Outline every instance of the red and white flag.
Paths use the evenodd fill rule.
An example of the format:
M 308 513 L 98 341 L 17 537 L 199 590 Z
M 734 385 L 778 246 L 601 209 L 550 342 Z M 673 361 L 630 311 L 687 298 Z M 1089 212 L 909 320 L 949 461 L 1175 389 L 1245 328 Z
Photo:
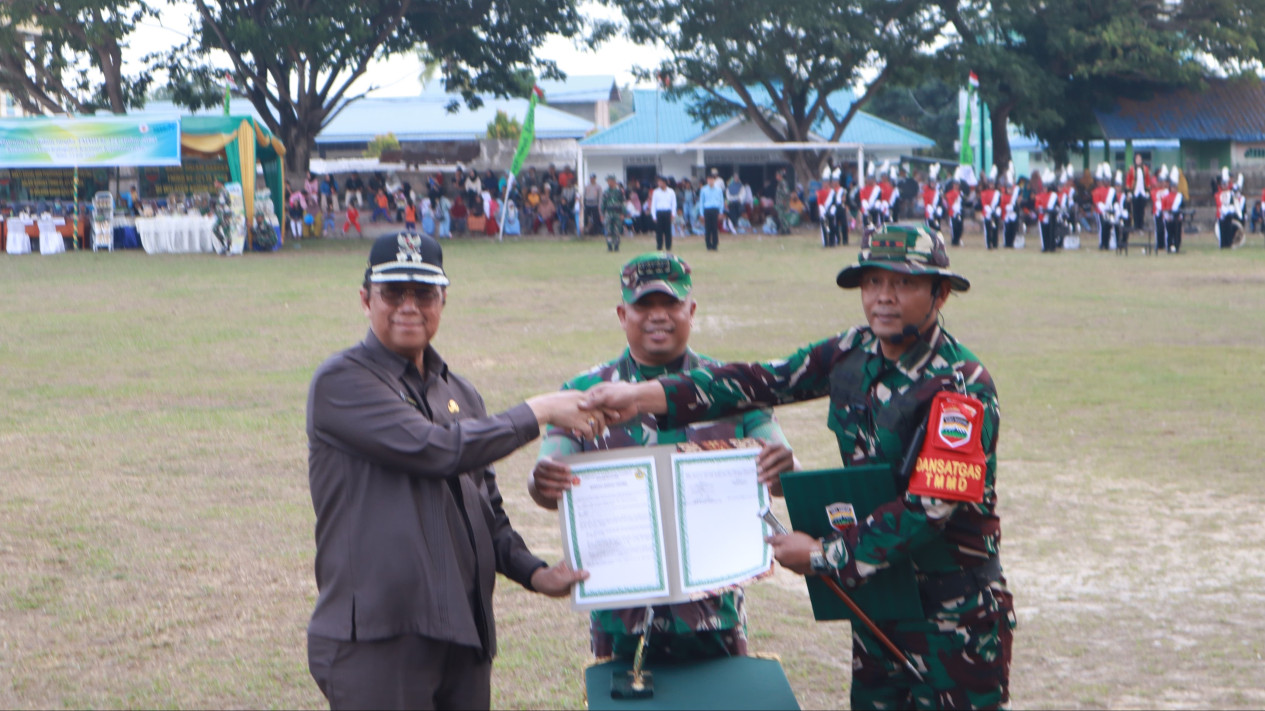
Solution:
M 979 89 L 979 81 L 978 77 L 974 71 L 969 72 L 968 84 L 971 89 Z

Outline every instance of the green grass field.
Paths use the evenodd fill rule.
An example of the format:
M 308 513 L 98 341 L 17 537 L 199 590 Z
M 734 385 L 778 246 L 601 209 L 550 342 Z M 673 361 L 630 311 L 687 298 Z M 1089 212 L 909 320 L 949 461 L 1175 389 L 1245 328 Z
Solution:
M 235 258 L 76 253 L 55 257 L 0 257 L 0 707 L 320 707 L 324 703 L 306 669 L 305 628 L 314 598 L 312 512 L 307 486 L 304 408 L 310 374 L 325 357 L 361 338 L 367 326 L 356 297 L 369 243 L 321 240 L 279 253 Z M 1259 234 L 1234 253 L 1216 251 L 1208 234 L 1189 236 L 1184 256 L 1122 256 L 1090 250 L 1047 256 L 1034 251 L 987 253 L 975 233 L 951 259 L 975 286 L 946 306 L 945 323 L 989 365 L 999 388 L 1003 413 L 998 486 L 1005 533 L 1003 561 L 1020 610 L 1011 687 L 1014 707 L 1260 707 L 1265 705 L 1265 529 L 1259 455 L 1265 440 L 1265 252 Z M 444 256 L 453 283 L 437 346 L 456 370 L 476 382 L 494 411 L 547 389 L 623 348 L 614 312 L 621 261 L 653 244 L 642 236 L 613 256 L 597 241 L 451 242 Z M 860 321 L 859 296 L 834 287 L 836 271 L 855 256 L 855 246 L 825 253 L 807 233 L 788 238 L 725 238 L 718 253 L 705 253 L 700 238 L 682 239 L 677 251 L 693 265 L 699 306 L 693 346 L 725 360 L 777 357 Z M 527 593 L 502 579 L 496 602 L 501 651 L 494 674 L 495 707 L 583 707 L 581 674 L 588 657 L 586 619 L 564 603 Z M 805 708 L 846 707 L 851 666 L 846 624 L 813 624 L 801 581 L 784 572 L 749 587 L 752 648 L 779 655 Z M 537 553 L 554 560 L 560 552 L 555 515 L 535 508 L 523 489 L 535 452 L 534 445 L 497 465 L 511 517 Z M 821 401 L 777 411 L 805 467 L 827 467 L 838 462 Z

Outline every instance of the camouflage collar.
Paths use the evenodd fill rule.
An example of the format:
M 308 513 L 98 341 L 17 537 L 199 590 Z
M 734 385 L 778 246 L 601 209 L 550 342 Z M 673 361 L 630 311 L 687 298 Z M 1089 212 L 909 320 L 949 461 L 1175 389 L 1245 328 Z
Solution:
M 687 348 L 678 365 L 674 363 L 667 366 L 648 366 L 637 363 L 631 354 L 631 349 L 626 347 L 617 365 L 621 380 L 625 382 L 646 382 L 648 372 L 662 371 L 654 375 L 651 379 L 659 377 L 665 374 L 693 370 L 703 365 L 701 358 L 691 349 Z

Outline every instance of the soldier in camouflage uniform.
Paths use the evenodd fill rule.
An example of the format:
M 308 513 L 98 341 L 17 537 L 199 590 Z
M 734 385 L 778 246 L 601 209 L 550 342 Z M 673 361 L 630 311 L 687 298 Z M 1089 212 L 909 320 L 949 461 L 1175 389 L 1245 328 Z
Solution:
M 801 348 L 786 358 L 763 363 L 711 366 L 644 385 L 603 385 L 588 400 L 613 422 L 634 412 L 659 414 L 659 426 L 672 427 L 720 416 L 755 404 L 772 405 L 829 397 L 828 426 L 836 435 L 844 466 L 887 464 L 902 493 L 855 526 L 819 541 L 799 532 L 771 538 L 779 562 L 796 572 L 832 575 L 847 589 L 863 584 L 873 573 L 901 560 L 911 561 L 917 575 L 925 618 L 878 623 L 926 679 L 920 684 L 861 626 L 854 626 L 852 708 L 953 708 L 1005 706 L 1009 701 L 1008 679 L 1015 614 L 999 561 L 1000 525 L 996 510 L 996 452 L 999 418 L 997 395 L 990 375 L 974 354 L 943 329 L 937 316 L 951 291 L 967 291 L 970 282 L 951 271 L 941 236 L 923 229 L 892 226 L 863 246 L 858 263 L 841 270 L 836 281 L 843 288 L 859 288 L 868 324 Z M 921 496 L 906 490 L 902 462 L 936 392 L 947 389 L 967 392 L 983 405 L 979 439 L 985 464 L 982 494 L 978 503 Z
M 785 168 L 777 171 L 777 182 L 774 203 L 777 218 L 778 234 L 790 234 L 791 220 L 790 199 L 792 194 L 790 185 L 787 178 Z
M 603 192 L 601 198 L 602 219 L 604 224 L 608 251 L 613 252 L 618 252 L 623 232 L 623 222 L 625 207 L 625 196 L 624 192 L 617 183 L 614 174 L 606 177 L 608 187 Z
M 586 390 L 601 382 L 643 382 L 663 375 L 719 363 L 687 348 L 695 304 L 691 295 L 692 280 L 688 264 L 674 255 L 659 252 L 640 255 L 626 264 L 621 273 L 622 301 L 616 308 L 629 345 L 619 357 L 566 381 L 563 390 Z M 775 494 L 780 494 L 779 473 L 792 468 L 794 459 L 780 428 L 767 410 L 755 409 L 698 425 L 658 431 L 649 415 L 612 428 L 595 440 L 581 440 L 565 429 L 549 428 L 544 435 L 539 460 L 528 483 L 528 490 L 540 506 L 553 509 L 571 481 L 571 470 L 555 458 L 588 451 L 734 438 L 758 438 L 767 442 L 757 459 L 761 480 L 773 485 Z M 650 639 L 651 658 L 683 660 L 747 654 L 746 617 L 743 589 L 736 585 L 692 602 L 656 606 Z M 592 649 L 595 657 L 632 657 L 645 622 L 645 607 L 593 612 L 591 620 Z

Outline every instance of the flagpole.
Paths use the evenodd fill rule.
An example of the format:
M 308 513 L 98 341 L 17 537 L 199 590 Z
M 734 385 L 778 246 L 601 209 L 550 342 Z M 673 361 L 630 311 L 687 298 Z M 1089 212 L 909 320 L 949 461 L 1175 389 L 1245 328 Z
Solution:
M 534 116 L 538 97 L 543 97 L 543 93 L 538 86 L 533 86 L 529 99 L 529 104 L 526 116 L 522 126 L 519 142 L 507 178 L 506 190 L 503 196 L 502 222 L 498 226 L 498 242 L 502 241 L 504 227 L 503 222 L 508 206 L 510 192 L 516 175 L 520 171 L 534 141 Z

